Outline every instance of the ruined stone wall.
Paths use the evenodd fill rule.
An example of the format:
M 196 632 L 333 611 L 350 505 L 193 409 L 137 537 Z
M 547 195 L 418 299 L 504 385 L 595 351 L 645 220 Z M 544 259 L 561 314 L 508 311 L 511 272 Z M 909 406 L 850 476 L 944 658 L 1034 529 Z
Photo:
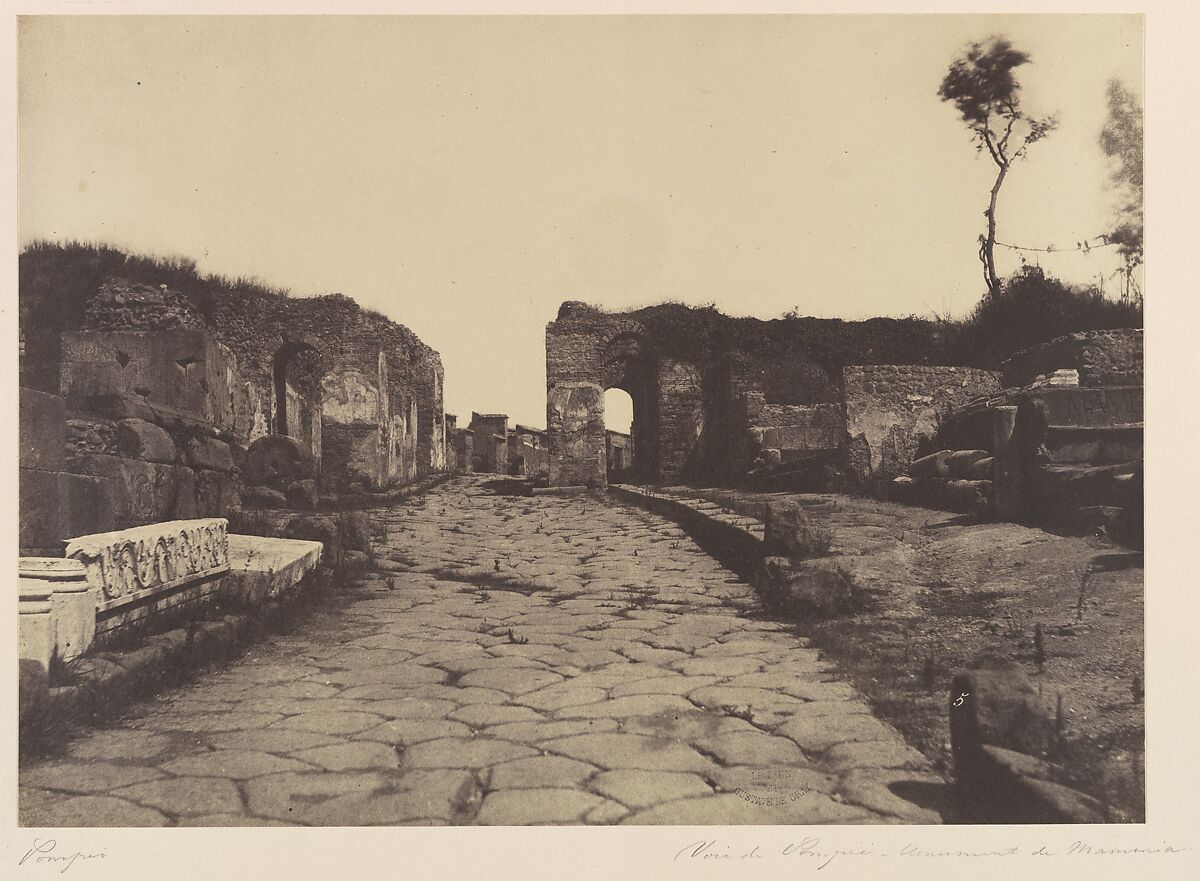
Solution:
M 508 473 L 508 416 L 503 414 L 485 414 L 473 413 L 469 427 L 473 433 L 474 439 L 472 470 L 478 473 Z
M 455 450 L 455 455 L 459 470 L 463 473 L 471 473 L 474 469 L 474 432 L 468 428 L 461 428 L 455 430 L 452 436 L 453 443 Z
M 1006 387 L 1024 387 L 1040 375 L 1050 374 L 1059 369 L 1077 369 L 1081 386 L 1111 386 L 1142 385 L 1144 381 L 1143 358 L 1143 332 L 1140 328 L 1096 331 L 1073 334 L 1055 339 L 1015 354 L 1002 364 L 1003 380 Z
M 958 364 L 954 334 L 943 323 L 908 319 L 872 319 L 860 322 L 792 317 L 770 321 L 725 316 L 713 309 L 669 304 L 621 313 L 607 313 L 579 302 L 566 302 L 547 328 L 547 387 L 551 482 L 557 485 L 570 481 L 599 486 L 605 478 L 602 391 L 615 387 L 625 389 L 634 400 L 635 469 L 638 479 L 654 482 L 737 482 L 763 448 L 763 438 L 754 439 L 748 432 L 778 428 L 771 442 L 799 451 L 838 448 L 829 438 L 841 428 L 842 368 L 850 364 L 885 363 L 905 365 Z M 746 416 L 745 400 L 758 394 L 762 405 L 824 409 L 778 411 L 777 418 L 791 420 L 785 425 L 760 425 Z
M 26 389 L 21 389 L 20 546 L 22 555 L 60 556 L 68 538 L 176 519 L 223 516 L 240 503 L 241 480 L 236 466 L 244 452 L 239 436 L 223 426 L 203 395 L 179 398 L 184 407 L 166 405 L 110 382 L 106 386 L 83 382 L 82 362 L 68 360 L 66 398 Z M 80 332 L 63 349 L 68 356 L 105 350 L 105 341 L 131 347 L 130 367 L 135 353 L 128 334 Z M 192 342 L 197 332 L 186 331 Z
M 401 484 L 445 468 L 445 435 L 443 421 L 443 370 L 439 355 L 401 326 L 339 294 L 310 298 L 280 298 L 264 294 L 250 297 L 214 296 L 211 304 L 214 332 L 233 350 L 249 379 L 261 388 L 271 389 L 275 354 L 289 343 L 307 345 L 320 355 L 324 377 L 321 390 L 335 395 L 334 409 L 321 412 L 327 431 L 342 435 L 333 442 L 341 448 L 347 444 L 364 455 L 369 445 L 362 426 L 367 398 L 376 402 L 376 413 L 367 419 L 378 427 L 376 461 L 364 471 L 361 462 L 351 464 L 351 472 L 368 477 L 373 485 Z
M 997 393 L 1001 387 L 999 374 L 972 368 L 899 365 L 865 365 L 843 367 L 842 380 L 845 397 L 845 429 L 849 439 L 849 468 L 859 483 L 881 477 L 893 477 L 905 472 L 914 459 L 921 436 L 933 437 L 937 431 L 939 419 L 952 408 L 961 406 L 973 398 Z
M 548 473 L 549 461 L 545 432 L 518 425 L 508 433 L 507 472 L 512 475 L 534 478 L 544 478 Z

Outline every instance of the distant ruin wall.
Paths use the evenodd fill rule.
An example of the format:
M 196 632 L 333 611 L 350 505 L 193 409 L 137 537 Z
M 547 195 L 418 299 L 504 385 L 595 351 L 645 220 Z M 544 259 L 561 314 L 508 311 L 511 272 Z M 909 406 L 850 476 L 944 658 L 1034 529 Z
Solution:
M 52 394 L 65 394 L 72 414 L 113 419 L 124 417 L 104 410 L 106 399 L 118 410 L 147 406 L 185 410 L 245 445 L 271 433 L 285 433 L 302 443 L 333 484 L 355 474 L 374 487 L 401 485 L 446 468 L 442 391 L 443 371 L 439 356 L 407 329 L 341 295 L 294 299 L 255 285 L 200 278 L 184 261 L 178 264 L 128 256 L 112 249 L 65 246 L 32 249 L 20 257 L 21 384 Z M 172 286 L 145 280 L 170 279 Z M 116 278 L 117 271 L 137 278 Z
M 1143 354 L 1143 331 L 1139 329 L 1121 329 L 1078 333 L 1058 338 L 1015 354 L 1001 365 L 1005 387 L 1024 387 L 1040 375 L 1050 374 L 1059 369 L 1076 369 L 1079 373 L 1079 381 L 1081 386 L 1141 386 L 1144 381 Z
M 887 363 L 918 366 L 957 363 L 956 338 L 946 324 L 916 319 L 872 319 L 860 322 L 792 317 L 770 321 L 725 316 L 713 309 L 668 304 L 622 313 L 608 313 L 580 302 L 565 302 L 545 333 L 551 483 L 602 484 L 605 471 L 603 436 L 603 391 L 618 387 L 628 392 L 634 403 L 632 478 L 650 482 L 738 482 L 770 442 L 793 452 L 838 449 L 842 435 L 842 368 L 852 364 Z M 767 406 L 803 409 L 772 411 L 776 425 L 762 424 L 749 415 L 744 401 L 757 396 L 757 414 Z M 584 389 L 599 388 L 598 396 Z M 768 442 L 765 432 L 775 428 Z
M 849 467 L 859 481 L 874 477 L 892 477 L 903 473 L 914 459 L 920 436 L 935 436 L 940 416 L 975 397 L 997 393 L 1001 387 L 997 372 L 958 367 L 891 365 L 865 365 L 843 367 L 842 382 L 845 398 L 845 423 L 851 449 Z

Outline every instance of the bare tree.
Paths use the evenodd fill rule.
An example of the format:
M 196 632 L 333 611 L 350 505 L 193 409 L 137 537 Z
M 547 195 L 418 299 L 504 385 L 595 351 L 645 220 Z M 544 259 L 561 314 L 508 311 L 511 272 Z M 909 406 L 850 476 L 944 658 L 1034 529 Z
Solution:
M 994 37 L 987 41 L 971 44 L 960 57 L 953 61 L 939 89 L 939 98 L 953 104 L 971 133 L 978 151 L 986 149 L 998 169 L 985 215 L 987 219 L 987 234 L 979 236 L 980 248 L 979 254 L 990 296 L 999 295 L 1001 284 L 995 267 L 994 252 L 996 237 L 996 209 L 1000 190 L 1013 162 L 1026 155 L 1029 146 L 1049 134 L 1057 124 L 1056 116 L 1037 118 L 1028 115 L 1021 109 L 1019 84 L 1013 73 L 1016 68 L 1030 61 L 1030 55 L 1014 48 L 1006 38 Z

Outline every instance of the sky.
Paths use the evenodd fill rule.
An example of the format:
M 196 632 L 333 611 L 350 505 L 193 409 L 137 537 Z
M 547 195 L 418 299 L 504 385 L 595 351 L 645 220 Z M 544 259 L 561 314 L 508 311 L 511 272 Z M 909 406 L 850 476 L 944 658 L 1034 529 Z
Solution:
M 854 319 L 875 315 L 966 316 L 984 290 L 976 243 L 995 169 L 936 90 L 949 64 L 968 42 L 1003 33 L 1034 59 L 1018 70 L 1027 111 L 1060 114 L 1059 128 L 1012 170 L 1000 195 L 998 238 L 1008 243 L 1069 248 L 1106 230 L 1113 199 L 1097 137 L 1106 114 L 1105 87 L 1114 76 L 1142 94 L 1142 30 L 1139 16 L 763 16 L 409 17 L 33 17 L 19 28 L 19 229 L 21 241 L 80 239 L 153 255 L 192 257 L 202 272 L 254 277 L 300 296 L 341 292 L 409 327 L 442 355 L 448 412 L 507 412 L 515 423 L 545 425 L 544 329 L 565 299 L 621 310 L 671 299 L 767 319 L 787 313 Z M 1072 282 L 1094 281 L 1117 270 L 1119 259 L 1111 250 L 1037 255 L 1046 271 Z M 1002 275 L 1019 265 L 1015 253 L 997 249 Z

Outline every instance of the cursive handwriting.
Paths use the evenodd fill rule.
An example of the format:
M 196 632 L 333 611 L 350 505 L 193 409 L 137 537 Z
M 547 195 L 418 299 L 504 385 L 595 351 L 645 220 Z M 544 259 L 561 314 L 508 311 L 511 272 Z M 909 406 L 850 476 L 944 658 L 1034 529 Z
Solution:
M 33 845 L 20 859 L 17 865 L 49 863 L 63 863 L 58 874 L 63 874 L 77 862 L 104 858 L 106 854 L 102 852 L 94 853 L 87 853 L 76 851 L 69 855 L 59 855 L 54 853 L 57 843 L 55 839 L 34 839 Z
M 1026 856 L 1043 857 L 1162 855 L 1179 854 L 1192 849 L 1168 844 L 1140 847 L 1104 847 L 1077 840 L 1052 850 L 1046 843 L 1034 849 L 1025 849 L 1016 845 L 1006 845 L 983 849 L 927 849 L 910 842 L 898 849 L 884 849 L 859 845 L 838 847 L 823 845 L 820 837 L 810 836 L 776 849 L 754 843 L 749 849 L 716 839 L 703 839 L 691 842 L 675 852 L 674 861 L 729 862 L 747 860 L 760 860 L 772 856 L 808 858 L 820 871 L 839 859 L 862 857 L 925 859 L 997 858 Z

